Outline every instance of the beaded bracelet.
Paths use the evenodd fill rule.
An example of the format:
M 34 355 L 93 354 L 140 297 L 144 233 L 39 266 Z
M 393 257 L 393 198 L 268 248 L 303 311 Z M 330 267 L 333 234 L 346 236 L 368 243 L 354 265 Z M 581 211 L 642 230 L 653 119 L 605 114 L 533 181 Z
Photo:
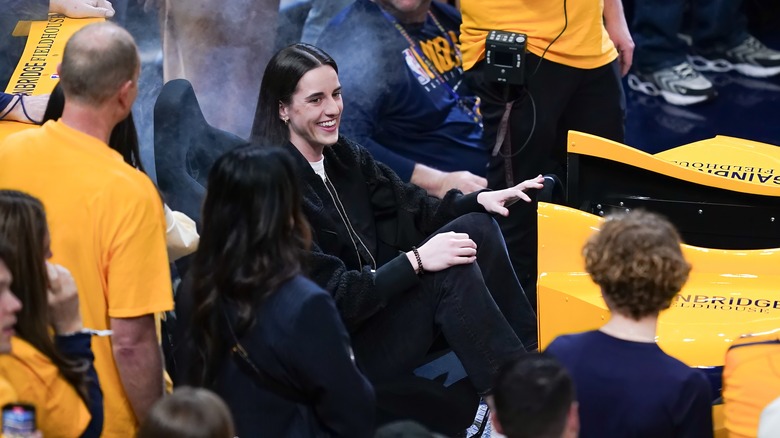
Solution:
M 414 254 L 416 258 L 417 262 L 418 265 L 416 270 L 415 271 L 417 275 L 420 275 L 424 274 L 424 270 L 420 255 L 417 248 L 414 246 L 412 246 L 412 251 Z

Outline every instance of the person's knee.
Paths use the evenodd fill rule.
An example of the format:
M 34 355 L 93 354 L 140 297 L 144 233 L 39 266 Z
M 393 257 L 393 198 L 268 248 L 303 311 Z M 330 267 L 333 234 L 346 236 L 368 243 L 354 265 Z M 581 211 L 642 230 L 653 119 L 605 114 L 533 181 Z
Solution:
M 463 232 L 469 234 L 470 238 L 476 242 L 483 241 L 489 238 L 501 237 L 501 231 L 497 222 L 492 216 L 486 213 L 469 213 L 458 218 L 463 222 Z

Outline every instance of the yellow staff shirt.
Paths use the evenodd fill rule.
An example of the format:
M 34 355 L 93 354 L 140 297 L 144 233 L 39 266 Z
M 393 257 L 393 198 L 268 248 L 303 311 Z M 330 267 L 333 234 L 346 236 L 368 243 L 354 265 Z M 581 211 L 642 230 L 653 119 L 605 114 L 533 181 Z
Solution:
M 39 198 L 46 208 L 54 262 L 63 265 L 71 271 L 78 286 L 81 312 L 85 327 L 102 330 L 111 328 L 109 318 L 131 318 L 172 309 L 173 302 L 165 239 L 165 224 L 162 203 L 157 190 L 147 176 L 124 162 L 121 155 L 99 140 L 59 122 L 50 121 L 43 126 L 9 136 L 0 146 L 0 188 L 21 190 Z M 104 394 L 104 437 L 126 437 L 135 435 L 137 421 L 125 393 L 114 359 L 110 337 L 94 337 L 92 344 L 96 368 Z
M 461 0 L 462 21 L 460 39 L 464 68 L 468 70 L 485 57 L 485 40 L 489 30 L 500 30 L 524 33 L 528 36 L 527 43 L 528 51 L 540 57 L 548 45 L 564 30 L 564 0 Z M 603 0 L 567 0 L 566 5 L 568 24 L 565 31 L 549 48 L 544 58 L 560 64 L 583 69 L 592 69 L 606 65 L 617 58 L 617 52 L 603 24 Z

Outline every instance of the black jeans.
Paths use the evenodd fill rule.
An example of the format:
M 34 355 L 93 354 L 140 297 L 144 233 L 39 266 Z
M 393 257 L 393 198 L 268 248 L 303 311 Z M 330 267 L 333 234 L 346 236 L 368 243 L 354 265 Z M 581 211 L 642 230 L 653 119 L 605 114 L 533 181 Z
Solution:
M 620 80 L 618 61 L 595 69 L 578 69 L 546 60 L 529 53 L 526 62 L 526 88 L 513 87 L 508 90 L 509 100 L 515 100 L 509 121 L 512 158 L 513 179 L 515 184 L 540 174 L 556 174 L 566 184 L 567 138 L 569 129 L 596 135 L 620 142 L 624 141 L 625 98 Z M 497 219 L 504 234 L 514 268 L 532 304 L 536 306 L 537 246 L 537 226 L 535 193 L 531 192 L 532 203 L 517 202 L 510 209 L 510 217 Z M 483 142 L 491 151 L 496 141 L 498 127 L 505 108 L 505 91 L 502 85 L 486 81 L 483 76 L 484 60 L 465 73 L 466 80 L 471 89 L 480 97 L 484 124 Z M 488 170 L 488 186 L 493 189 L 506 188 L 505 159 L 500 155 L 491 158 Z
M 419 286 L 404 293 L 390 302 L 388 306 L 365 322 L 358 331 L 352 333 L 352 344 L 358 364 L 365 375 L 373 382 L 383 382 L 411 372 L 422 363 L 438 336 L 442 335 L 461 361 L 472 383 L 481 394 L 490 390 L 495 373 L 503 363 L 527 350 L 537 349 L 537 328 L 535 315 L 513 271 L 500 230 L 495 221 L 487 214 L 472 213 L 459 217 L 439 230 L 435 234 L 451 231 L 466 233 L 477 245 L 477 261 L 473 264 L 454 266 L 439 272 L 428 272 L 423 275 Z

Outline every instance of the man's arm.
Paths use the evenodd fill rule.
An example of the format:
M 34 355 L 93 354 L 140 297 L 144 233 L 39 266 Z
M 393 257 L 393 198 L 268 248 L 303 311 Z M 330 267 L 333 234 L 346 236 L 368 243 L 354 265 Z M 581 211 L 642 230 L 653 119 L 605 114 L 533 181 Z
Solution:
M 11 95 L 4 93 L 0 93 L 0 114 L 2 120 L 16 121 L 26 123 L 41 123 L 49 98 L 49 94 L 31 96 Z
M 426 190 L 430 195 L 435 196 L 441 199 L 450 189 L 457 189 L 466 194 L 487 188 L 487 180 L 471 173 L 467 171 L 449 172 L 443 172 L 418 163 L 416 163 L 411 176 L 410 182 Z
M 604 0 L 604 9 L 603 13 L 606 29 L 610 37 L 619 53 L 619 60 L 621 68 L 621 73 L 624 77 L 629 71 L 633 61 L 634 43 L 629 31 L 622 4 L 622 0 Z
M 110 321 L 113 332 L 112 340 L 114 357 L 125 391 L 138 421 L 142 423 L 151 407 L 163 394 L 163 365 L 161 349 L 157 337 L 154 316 L 150 314 L 133 318 L 111 318 Z

